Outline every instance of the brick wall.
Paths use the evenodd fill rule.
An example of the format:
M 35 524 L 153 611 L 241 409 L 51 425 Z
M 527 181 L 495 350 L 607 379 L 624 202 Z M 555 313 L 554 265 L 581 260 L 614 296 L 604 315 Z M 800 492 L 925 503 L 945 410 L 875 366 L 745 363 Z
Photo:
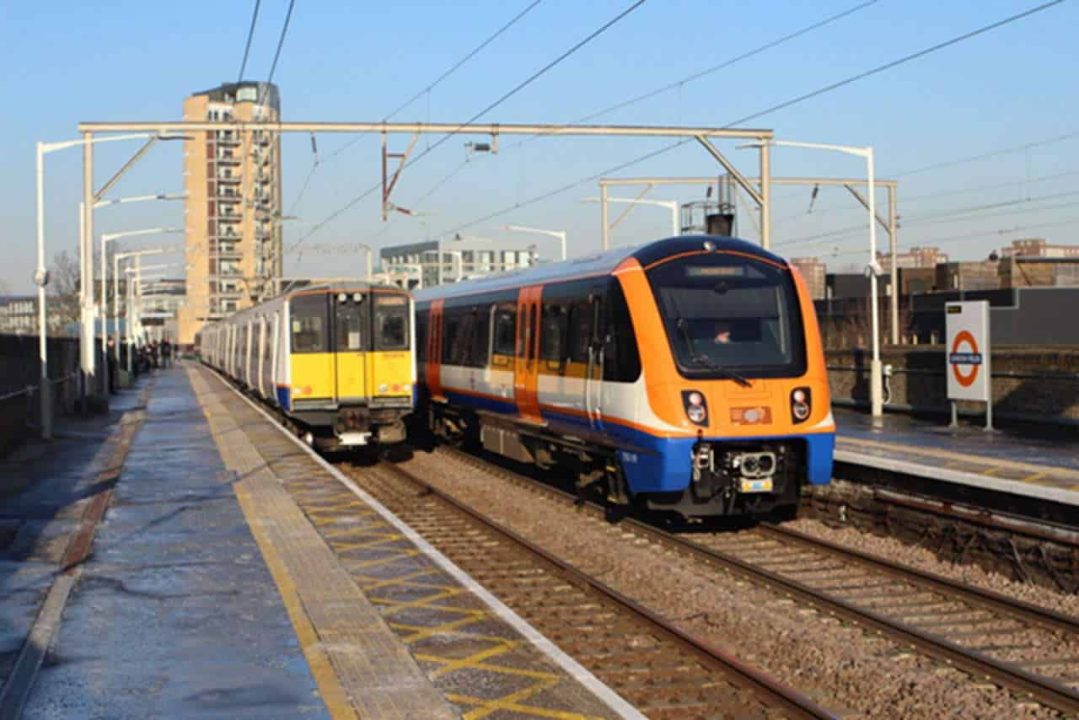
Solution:
M 992 357 L 994 412 L 1000 418 L 1053 423 L 1079 424 L 1079 348 L 1050 347 L 1046 348 L 1007 348 L 994 351 Z M 916 412 L 947 412 L 949 407 L 946 395 L 945 352 L 943 346 L 921 346 L 917 348 L 884 348 L 881 353 L 882 363 L 893 365 L 894 373 L 890 381 L 892 406 Z M 845 402 L 868 406 L 868 379 L 869 353 L 861 350 L 829 350 L 826 355 L 832 394 L 837 404 Z M 984 411 L 983 403 L 961 403 L 960 409 Z

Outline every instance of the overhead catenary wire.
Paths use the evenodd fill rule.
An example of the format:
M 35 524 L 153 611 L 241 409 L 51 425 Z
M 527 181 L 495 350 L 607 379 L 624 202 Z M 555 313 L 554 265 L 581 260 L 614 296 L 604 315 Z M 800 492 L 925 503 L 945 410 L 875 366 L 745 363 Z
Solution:
M 1002 208 L 1079 195 L 1079 190 L 1075 190 L 986 204 L 977 205 L 907 218 L 903 222 L 904 227 L 935 224 L 968 220 L 979 220 L 990 217 L 1048 210 L 1075 206 L 1076 202 L 1001 211 Z M 776 247 L 806 244 L 831 238 L 843 237 L 864 230 L 866 224 L 862 223 L 820 233 L 788 239 L 775 243 Z M 986 215 L 981 214 L 997 210 Z
M 403 161 L 401 169 L 408 165 L 414 165 L 467 126 L 514 96 L 604 33 L 647 1 L 637 0 L 626 8 L 548 63 L 483 108 L 416 156 L 411 162 Z M 381 187 L 380 181 L 361 193 L 313 227 L 293 244 L 288 252 L 293 252 L 308 238 L 334 219 L 353 207 Z
M 1065 0 L 1051 0 L 962 34 L 853 75 L 753 113 L 728 124 L 727 127 L 733 127 L 793 106 L 911 62 L 978 36 L 1006 26 L 1060 4 Z M 689 143 L 691 139 L 685 139 L 667 145 L 587 177 L 517 203 L 474 220 L 460 224 L 447 232 L 453 233 L 547 199 L 599 178 L 651 159 Z
M 237 82 L 242 82 L 248 60 L 258 16 L 261 0 L 255 0 L 251 21 L 245 44 L 245 47 L 238 75 Z
M 534 0 L 464 56 L 457 61 L 430 83 L 392 111 L 388 113 L 382 118 L 383 122 L 387 121 L 417 100 L 430 92 L 517 23 L 544 0 Z M 350 140 L 339 147 L 326 158 L 327 161 L 332 160 L 356 144 L 362 136 L 359 136 Z
M 265 85 L 260 93 L 258 104 L 261 104 L 264 95 L 272 81 L 281 55 L 285 40 L 289 27 L 295 3 L 295 0 L 289 0 L 286 14 L 270 68 Z
M 737 55 L 652 90 L 572 120 L 569 124 L 583 123 L 673 90 L 735 65 L 826 26 L 875 4 L 880 0 L 868 0 L 838 13 L 831 15 Z M 423 201 L 465 168 L 464 163 L 446 175 L 416 201 Z M 534 135 L 503 147 L 503 153 L 540 138 L 549 137 L 551 133 Z
M 389 120 L 425 94 L 430 92 L 465 64 L 512 27 L 540 4 L 544 0 L 533 0 L 530 3 L 483 41 L 441 74 L 437 78 L 385 116 L 384 121 Z
M 1079 175 L 1079 170 L 1031 177 L 1016 178 L 1011 180 L 988 184 L 920 194 L 903 196 L 903 206 L 907 206 L 925 201 L 930 201 L 943 198 L 1005 188 L 1014 188 L 1046 182 Z M 829 207 L 822 209 L 814 208 L 813 215 L 817 216 L 835 213 L 851 213 L 856 212 L 865 213 L 864 208 L 851 204 L 841 207 Z M 779 218 L 773 218 L 772 225 L 776 227 L 795 220 L 804 220 L 807 211 L 801 211 L 796 213 Z

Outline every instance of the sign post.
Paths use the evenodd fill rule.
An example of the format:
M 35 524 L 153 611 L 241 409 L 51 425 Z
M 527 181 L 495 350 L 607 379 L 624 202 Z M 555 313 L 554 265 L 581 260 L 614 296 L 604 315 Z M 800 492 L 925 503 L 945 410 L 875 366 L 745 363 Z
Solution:
M 986 402 L 986 431 L 992 431 L 992 399 L 990 325 L 990 308 L 987 300 L 952 302 L 946 303 L 946 357 L 947 395 L 951 403 L 951 427 L 957 426 L 957 400 L 963 400 Z

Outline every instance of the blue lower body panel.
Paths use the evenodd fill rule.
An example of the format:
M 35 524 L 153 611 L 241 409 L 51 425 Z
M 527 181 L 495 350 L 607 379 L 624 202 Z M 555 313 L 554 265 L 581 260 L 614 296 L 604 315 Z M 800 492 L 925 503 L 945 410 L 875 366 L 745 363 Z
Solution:
M 548 425 L 547 430 L 556 435 L 572 435 L 617 448 L 629 490 L 634 495 L 644 493 L 682 493 L 689 487 L 691 480 L 691 457 L 696 438 L 664 438 L 612 422 L 593 422 L 580 415 L 544 408 L 541 415 Z M 704 437 L 701 441 L 721 445 L 725 443 L 804 441 L 806 452 L 805 481 L 816 485 L 827 484 L 831 479 L 835 441 L 834 432 L 809 434 L 729 438 L 719 437 Z M 503 400 L 448 391 L 444 394 L 453 405 L 513 416 L 517 415 L 517 406 L 512 398 Z

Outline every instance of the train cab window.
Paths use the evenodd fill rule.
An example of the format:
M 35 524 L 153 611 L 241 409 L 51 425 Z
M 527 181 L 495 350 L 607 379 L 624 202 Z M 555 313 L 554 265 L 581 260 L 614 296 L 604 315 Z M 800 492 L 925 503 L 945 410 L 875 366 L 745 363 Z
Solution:
M 748 377 L 785 377 L 801 375 L 805 370 L 804 337 L 800 309 L 789 270 L 765 259 L 750 259 L 718 253 L 712 253 L 680 258 L 663 263 L 648 271 L 648 275 L 680 372 L 686 377 L 721 377 L 732 372 Z
M 508 360 L 503 359 L 513 356 L 515 351 L 516 319 L 516 308 L 510 304 L 505 306 L 495 306 L 492 310 L 493 317 L 492 324 L 492 364 L 507 364 Z
M 408 326 L 409 302 L 407 296 L 392 294 L 384 294 L 376 297 L 375 310 L 375 330 L 376 350 L 406 350 L 409 346 L 409 330 Z
M 328 311 L 328 303 L 327 296 L 322 294 L 296 296 L 291 302 L 291 334 L 292 352 L 297 353 L 319 353 L 328 351 L 327 325 Z
M 365 320 L 368 313 L 368 298 L 361 295 L 358 303 L 353 296 L 346 293 L 344 299 L 339 296 L 334 299 L 335 332 L 334 339 L 335 352 L 357 352 L 365 349 Z

